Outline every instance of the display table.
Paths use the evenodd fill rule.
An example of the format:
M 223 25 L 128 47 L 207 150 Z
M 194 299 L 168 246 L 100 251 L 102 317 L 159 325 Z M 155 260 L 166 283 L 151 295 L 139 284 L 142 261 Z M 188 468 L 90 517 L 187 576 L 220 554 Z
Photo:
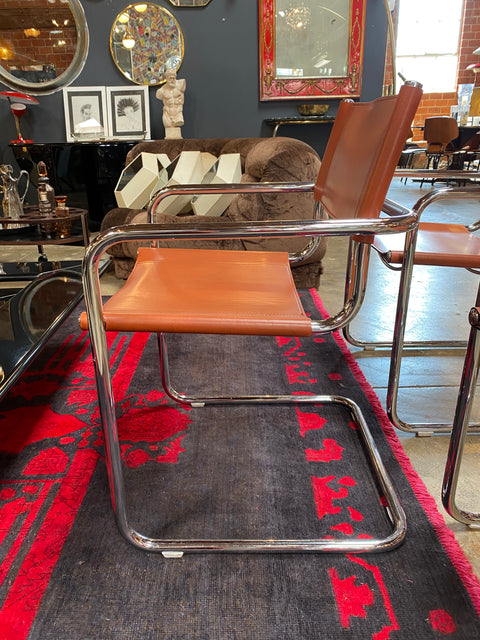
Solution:
M 17 282 L 30 281 L 42 274 L 46 274 L 59 269 L 72 269 L 79 270 L 81 267 L 81 260 L 59 260 L 53 261 L 41 259 L 35 262 L 26 261 L 10 262 L 0 263 L 0 282 Z M 0 293 L 4 293 L 4 289 L 2 285 Z
M 46 218 L 39 215 L 38 209 L 34 207 L 25 207 L 24 214 L 20 220 L 15 220 L 7 218 L 0 218 L 0 245 L 37 245 L 39 249 L 39 261 L 49 261 L 43 250 L 43 245 L 74 244 L 81 244 L 86 247 L 89 242 L 89 234 L 87 220 L 87 211 L 83 209 L 71 208 L 68 216 Z M 63 229 L 66 224 L 71 225 L 72 231 L 63 237 L 59 237 L 60 233 L 55 233 L 55 229 Z M 3 269 L 4 273 L 0 272 L 0 276 L 7 275 L 5 265 Z M 49 237 L 45 236 L 45 232 L 50 230 Z M 21 272 L 16 274 L 21 276 Z
M 467 142 L 470 138 L 480 131 L 480 126 L 466 125 L 459 125 L 459 136 L 451 142 L 452 147 L 456 150 L 460 150 Z
M 62 261 L 62 268 L 55 262 L 31 263 L 37 267 L 36 274 L 23 288 L 11 291 L 0 287 L 0 401 L 44 347 L 49 339 L 76 307 L 83 297 L 82 276 L 82 262 L 78 260 L 69 262 Z M 111 260 L 107 257 L 101 259 L 99 267 L 99 276 L 103 276 Z
M 279 127 L 282 125 L 301 125 L 324 124 L 333 124 L 336 116 L 310 116 L 306 117 L 300 116 L 296 116 L 292 117 L 278 117 L 263 119 L 266 124 L 274 127 L 272 137 L 276 137 Z
M 50 337 L 73 310 L 83 295 L 80 267 L 78 264 L 76 270 L 56 270 L 42 274 L 14 295 L 0 298 L 0 399 L 5 395 L 45 345 Z

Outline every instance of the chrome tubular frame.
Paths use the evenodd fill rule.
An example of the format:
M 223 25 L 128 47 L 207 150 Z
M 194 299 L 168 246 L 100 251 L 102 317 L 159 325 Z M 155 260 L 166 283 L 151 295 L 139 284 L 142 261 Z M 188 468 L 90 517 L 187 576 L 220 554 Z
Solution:
M 476 306 L 469 312 L 469 320 L 471 328 L 460 385 L 453 425 L 442 486 L 442 501 L 446 510 L 453 518 L 462 523 L 472 526 L 480 526 L 480 513 L 464 510 L 458 507 L 456 503 L 457 486 L 466 437 L 469 429 L 469 418 L 474 397 L 478 377 L 480 362 L 480 342 L 479 338 L 480 320 L 480 307 Z M 480 306 L 480 287 L 476 304 Z
M 397 168 L 395 171 L 394 177 L 417 178 L 424 180 L 431 179 L 435 181 L 438 180 L 449 182 L 450 180 L 458 182 L 474 182 L 480 178 L 480 171 L 474 170 L 456 170 L 434 169 L 409 169 Z
M 410 255 L 399 270 L 401 274 L 397 302 L 397 309 L 392 342 L 368 342 L 352 337 L 349 325 L 343 328 L 344 337 L 350 344 L 367 350 L 382 349 L 391 349 L 391 357 L 386 406 L 389 418 L 398 429 L 419 435 L 431 435 L 435 433 L 447 433 L 451 431 L 452 427 L 451 423 L 409 423 L 400 417 L 398 411 L 398 397 L 403 351 L 408 348 L 436 349 L 441 348 L 466 348 L 467 342 L 462 340 L 436 341 L 405 341 L 405 330 L 412 279 L 414 260 L 414 250 L 411 245 L 412 238 L 406 240 L 406 246 L 410 244 Z M 448 199 L 472 199 L 480 197 L 480 185 L 471 187 L 452 187 L 431 191 L 417 201 L 412 210 L 420 217 L 427 208 L 433 204 Z M 349 299 L 349 292 L 350 282 L 356 270 L 355 259 L 350 256 L 347 272 L 345 299 Z M 359 295 L 363 299 L 365 294 L 366 282 L 366 277 Z M 480 426 L 472 423 L 471 430 L 477 430 Z M 388 257 L 382 261 L 386 264 Z M 440 172 L 449 174 L 454 172 Z M 356 243 L 352 240 L 351 245 Z
M 293 395 L 195 398 L 178 393 L 171 386 L 168 372 L 165 336 L 159 336 L 162 383 L 167 394 L 176 401 L 198 408 L 207 404 L 256 403 L 274 404 L 331 403 L 346 407 L 359 427 L 359 434 L 379 487 L 387 502 L 386 510 L 391 526 L 391 532 L 382 538 L 347 540 L 334 540 L 327 538 L 300 540 L 256 540 L 203 540 L 162 540 L 148 537 L 134 530 L 128 523 L 122 465 L 105 329 L 103 319 L 98 267 L 101 256 L 109 247 L 121 242 L 174 239 L 198 239 L 207 237 L 213 239 L 259 237 L 320 236 L 406 232 L 406 238 L 412 237 L 417 224 L 416 214 L 404 208 L 391 206 L 396 215 L 389 219 L 287 221 L 273 224 L 269 222 L 243 223 L 201 224 L 197 226 L 148 224 L 118 227 L 99 235 L 87 248 L 84 261 L 84 291 L 98 394 L 99 407 L 105 439 L 105 455 L 110 487 L 111 499 L 118 527 L 123 536 L 140 549 L 160 552 L 166 557 L 179 557 L 186 551 L 204 551 L 255 552 L 278 551 L 368 552 L 389 550 L 401 543 L 406 535 L 406 518 L 362 413 L 354 401 L 340 396 L 299 396 Z M 358 295 L 353 291 L 352 299 L 335 318 L 312 322 L 313 334 L 329 332 L 349 322 L 358 309 Z M 358 262 L 358 274 L 352 281 L 362 283 L 368 263 L 368 247 L 359 249 Z M 152 206 L 154 210 L 162 197 L 190 192 L 191 188 L 180 187 L 167 190 L 155 197 Z M 201 188 L 203 193 L 228 192 L 222 184 Z M 255 191 L 265 191 L 269 186 L 264 184 L 254 186 Z M 235 185 L 234 189 L 245 190 L 248 185 Z M 273 187 L 276 192 L 279 186 L 276 182 Z
M 480 184 L 476 187 L 449 187 L 429 192 L 415 203 L 412 209 L 418 213 L 419 218 L 428 207 L 442 200 L 449 199 L 472 199 L 480 197 Z M 343 328 L 343 334 L 346 340 L 352 345 L 366 350 L 383 349 L 391 349 L 392 345 L 392 341 L 372 341 L 362 340 L 353 336 L 349 326 Z M 404 348 L 444 348 L 448 347 L 455 348 L 465 347 L 467 343 L 465 340 L 444 340 L 442 341 L 404 341 Z M 380 254 L 378 254 L 384 265 L 393 271 L 401 271 L 402 267 L 398 267 L 390 264 L 388 255 Z M 468 231 L 475 232 L 480 225 L 480 222 L 467 227 Z M 347 271 L 347 284 L 349 280 L 349 274 Z M 366 281 L 363 293 L 365 295 Z M 452 173 L 443 171 L 440 173 Z M 351 259 L 349 255 L 349 267 Z M 474 270 L 467 269 L 474 273 Z M 415 176 L 419 173 L 415 171 Z

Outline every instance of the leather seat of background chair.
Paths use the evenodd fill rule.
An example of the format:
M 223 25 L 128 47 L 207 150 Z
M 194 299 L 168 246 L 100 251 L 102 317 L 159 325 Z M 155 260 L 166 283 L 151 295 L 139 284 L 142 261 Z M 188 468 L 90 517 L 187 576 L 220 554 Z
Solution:
M 171 161 L 182 151 L 196 151 L 209 152 L 216 156 L 229 153 L 239 153 L 241 157 L 242 173 L 241 182 L 315 182 L 320 166 L 320 159 L 316 151 L 306 143 L 292 138 L 267 138 L 173 139 L 141 142 L 134 146 L 127 155 L 125 165 L 129 163 L 142 152 L 166 153 Z M 238 194 L 220 217 L 196 216 L 195 221 L 217 221 L 296 220 L 313 218 L 314 202 L 311 194 Z M 304 239 L 279 238 L 273 239 L 206 241 L 195 242 L 195 248 L 212 249 L 224 248 L 240 250 L 268 250 L 296 252 L 306 244 Z M 296 287 L 301 288 L 318 287 L 322 270 L 322 261 L 327 243 L 323 239 L 318 249 L 304 264 L 291 267 Z M 113 246 L 109 252 L 113 259 L 116 277 L 126 279 L 131 271 L 136 259 L 139 243 L 126 243 Z M 102 222 L 101 231 L 123 224 L 138 224 L 147 222 L 146 210 L 122 208 L 116 208 L 109 211 Z M 172 222 L 173 217 L 177 223 L 191 224 L 192 215 L 171 216 L 162 213 L 156 217 L 158 222 Z M 167 247 L 182 247 L 179 241 L 161 243 Z

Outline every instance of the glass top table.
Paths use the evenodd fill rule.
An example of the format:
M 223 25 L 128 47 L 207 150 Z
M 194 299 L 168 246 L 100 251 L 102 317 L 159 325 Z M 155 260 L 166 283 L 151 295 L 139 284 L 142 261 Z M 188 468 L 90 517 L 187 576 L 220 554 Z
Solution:
M 51 336 L 71 313 L 83 296 L 80 266 L 75 269 L 60 269 L 42 273 L 15 294 L 7 293 L 0 297 L 0 401 L 45 345 Z

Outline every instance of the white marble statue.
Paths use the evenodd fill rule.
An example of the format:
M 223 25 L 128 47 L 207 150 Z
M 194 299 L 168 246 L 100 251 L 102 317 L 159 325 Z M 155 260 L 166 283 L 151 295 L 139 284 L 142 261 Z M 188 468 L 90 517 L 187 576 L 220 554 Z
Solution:
M 186 85 L 186 79 L 177 79 L 175 69 L 170 68 L 165 71 L 166 82 L 156 93 L 156 97 L 163 102 L 163 122 L 165 129 L 165 138 L 182 138 L 180 127 L 184 124 L 183 112 L 184 96 Z

